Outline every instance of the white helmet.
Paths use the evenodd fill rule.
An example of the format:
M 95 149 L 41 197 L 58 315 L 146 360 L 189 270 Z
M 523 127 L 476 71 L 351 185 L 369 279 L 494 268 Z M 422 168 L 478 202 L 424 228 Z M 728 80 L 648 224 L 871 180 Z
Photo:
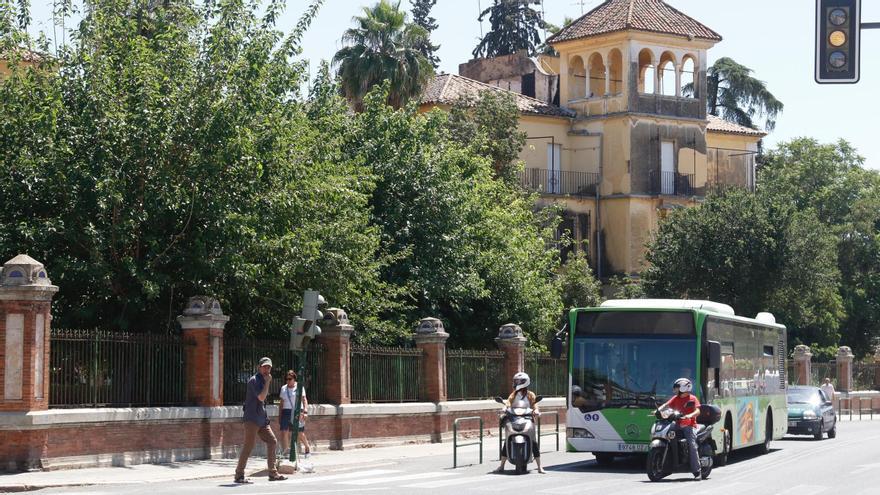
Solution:
M 513 384 L 516 392 L 517 391 L 527 388 L 530 384 L 530 378 L 528 374 L 524 372 L 517 372 L 513 377 Z
M 689 393 L 693 391 L 693 386 L 691 380 L 683 377 L 676 380 L 673 385 L 673 389 L 678 388 L 680 392 L 684 392 Z

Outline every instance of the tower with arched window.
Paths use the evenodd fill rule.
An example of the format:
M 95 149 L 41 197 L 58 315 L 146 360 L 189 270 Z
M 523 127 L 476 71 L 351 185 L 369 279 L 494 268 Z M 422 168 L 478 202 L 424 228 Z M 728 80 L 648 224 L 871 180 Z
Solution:
M 575 113 L 568 134 L 588 138 L 598 150 L 593 165 L 585 158 L 581 166 L 599 173 L 599 191 L 593 207 L 599 244 L 604 263 L 612 272 L 635 273 L 643 266 L 644 246 L 659 217 L 671 208 L 684 207 L 702 197 L 709 181 L 707 142 L 706 86 L 707 51 L 722 39 L 718 33 L 660 0 L 608 0 L 569 25 L 548 40 L 559 54 L 560 105 Z

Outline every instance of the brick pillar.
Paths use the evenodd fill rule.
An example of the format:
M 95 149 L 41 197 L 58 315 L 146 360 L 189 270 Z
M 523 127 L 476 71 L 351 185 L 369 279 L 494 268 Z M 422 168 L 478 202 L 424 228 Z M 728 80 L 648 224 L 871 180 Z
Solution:
M 47 410 L 49 401 L 49 382 L 51 301 L 58 288 L 52 284 L 42 263 L 22 254 L 6 262 L 0 272 L 0 365 L 0 411 L 18 411 L 22 412 Z
M 851 392 L 853 387 L 852 374 L 852 367 L 854 356 L 849 346 L 840 346 L 837 355 L 837 389 L 843 392 Z
M 350 404 L 351 400 L 350 377 L 350 341 L 354 328 L 350 325 L 346 312 L 338 308 L 329 308 L 322 323 L 322 332 L 317 341 L 324 346 L 324 354 L 320 380 L 324 383 L 325 396 L 328 402 L 336 405 Z
M 425 392 L 425 400 L 432 402 L 439 403 L 447 400 L 446 364 L 446 341 L 450 336 L 445 330 L 442 322 L 436 318 L 425 318 L 421 320 L 414 336 L 416 346 L 424 352 L 422 360 L 422 373 L 424 378 Z
M 811 359 L 812 355 L 809 346 L 803 345 L 796 345 L 794 352 L 795 367 L 798 385 L 809 385 L 811 380 Z
M 22 417 L 33 411 L 41 411 L 49 408 L 51 300 L 59 287 L 52 285 L 43 265 L 26 255 L 19 255 L 5 263 L 0 272 L 0 411 L 14 422 L 16 417 Z M 0 469 L 8 471 L 38 469 L 42 467 L 41 459 L 45 458 L 48 444 L 48 429 L 18 429 L 0 429 L 0 444 L 5 445 L 7 454 L 0 461 Z
M 182 316 L 176 318 L 182 329 L 184 341 L 188 344 L 185 349 L 187 396 L 195 405 L 205 407 L 223 406 L 223 332 L 229 317 L 224 315 L 218 301 L 212 297 L 202 296 L 190 297 Z
M 509 323 L 504 325 L 499 329 L 499 333 L 495 340 L 497 346 L 505 353 L 504 376 L 504 382 L 510 383 L 514 374 L 524 371 L 524 350 L 527 340 L 523 335 L 522 328 L 515 324 Z
M 880 347 L 876 347 L 874 355 L 874 362 L 877 366 L 875 367 L 874 386 L 874 390 L 880 390 Z

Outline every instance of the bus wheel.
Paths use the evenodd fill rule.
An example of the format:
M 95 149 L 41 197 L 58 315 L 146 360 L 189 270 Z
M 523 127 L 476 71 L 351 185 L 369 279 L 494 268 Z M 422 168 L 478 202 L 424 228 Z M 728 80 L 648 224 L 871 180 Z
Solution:
M 721 451 L 715 458 L 714 464 L 718 466 L 725 466 L 728 462 L 732 447 L 732 432 L 731 434 L 732 426 L 730 416 L 728 415 L 725 421 L 725 425 L 723 435 Z
M 593 454 L 595 458 L 598 465 L 605 467 L 609 466 L 613 463 L 614 455 L 609 453 L 598 453 L 594 452 Z
M 765 425 L 765 437 L 764 442 L 760 445 L 759 450 L 759 454 L 768 454 L 770 451 L 770 444 L 772 436 L 772 431 L 773 423 L 770 414 L 772 414 L 772 409 L 768 414 Z

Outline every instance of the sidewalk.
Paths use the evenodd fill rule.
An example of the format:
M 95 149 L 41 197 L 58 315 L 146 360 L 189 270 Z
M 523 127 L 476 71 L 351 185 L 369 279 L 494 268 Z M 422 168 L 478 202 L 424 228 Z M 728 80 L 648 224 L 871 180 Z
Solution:
M 216 478 L 233 478 L 237 459 L 217 459 L 161 464 L 144 464 L 121 467 L 96 468 L 5 474 L 0 474 L 0 492 L 18 492 L 45 488 L 116 484 L 136 484 Z M 383 447 L 359 448 L 341 451 L 325 450 L 314 452 L 308 460 L 314 467 L 314 473 L 291 475 L 296 476 L 313 476 L 317 474 L 344 471 L 369 466 L 394 464 L 401 459 L 447 455 L 451 465 L 452 457 L 452 442 L 443 442 Z M 248 463 L 248 476 L 266 476 L 265 457 L 252 456 Z

